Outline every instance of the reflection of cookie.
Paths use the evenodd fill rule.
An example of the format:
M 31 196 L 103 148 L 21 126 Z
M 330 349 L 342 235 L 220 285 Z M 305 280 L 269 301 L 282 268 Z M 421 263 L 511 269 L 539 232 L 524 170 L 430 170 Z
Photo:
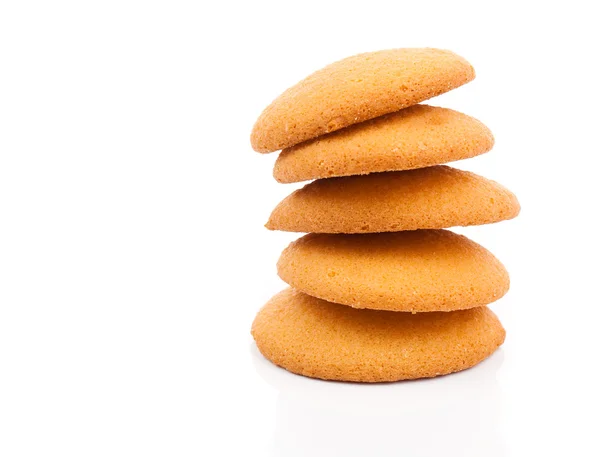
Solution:
M 291 289 L 286 289 L 271 299 L 259 312 L 252 326 L 252 334 L 261 353 L 274 363 L 292 372 L 311 377 L 335 380 L 365 382 L 379 382 L 437 376 L 463 370 L 479 363 L 493 353 L 504 341 L 505 331 L 495 315 L 486 307 L 443 313 L 399 313 L 370 310 L 358 310 L 320 300 Z
M 296 232 L 331 233 L 366 233 L 487 224 L 513 218 L 519 213 L 520 207 L 515 195 L 499 184 L 472 173 L 445 166 L 437 166 L 421 169 L 317 180 L 296 191 L 283 200 L 273 211 L 266 225 L 267 229 Z
M 465 237 L 446 230 L 420 230 L 414 231 L 358 235 L 309 234 L 293 242 L 283 251 L 277 265 L 279 276 L 286 282 L 300 291 L 325 300 L 354 307 L 396 311 L 447 311 L 470 308 L 488 304 L 502 297 L 509 290 L 509 276 L 502 264 L 486 249 Z
M 338 176 L 356 175 L 387 171 L 421 168 L 468 158 L 487 152 L 493 147 L 494 139 L 489 129 L 476 119 L 453 110 L 425 105 L 416 105 L 400 111 L 376 118 L 300 144 L 281 152 L 275 164 L 274 175 L 278 182 L 286 183 Z
M 453 89 L 474 79 L 475 75 L 473 68 L 465 59 L 447 50 L 424 48 L 386 50 L 356 55 L 328 65 L 287 90 L 271 103 L 258 118 L 251 134 L 251 142 L 254 149 L 260 152 L 272 152 L 363 121 L 402 109 Z

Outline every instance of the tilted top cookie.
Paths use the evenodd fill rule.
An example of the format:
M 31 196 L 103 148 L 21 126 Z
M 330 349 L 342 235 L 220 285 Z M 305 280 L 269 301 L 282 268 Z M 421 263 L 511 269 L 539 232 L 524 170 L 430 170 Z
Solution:
M 273 152 L 354 124 L 405 108 L 458 87 L 474 79 L 475 75 L 473 67 L 463 58 L 449 51 L 429 48 L 405 48 L 360 54 L 336 62 L 321 69 L 287 90 L 271 103 L 259 117 L 254 126 L 251 136 L 252 147 L 259 152 Z
M 278 182 L 287 183 L 330 177 L 356 175 L 387 171 L 405 170 L 425 167 L 473 157 L 489 151 L 494 143 L 493 135 L 487 127 L 479 121 L 459 112 L 444 108 L 425 105 L 416 105 L 405 109 L 354 125 L 283 150 L 276 161 L 273 174 Z
M 513 218 L 519 213 L 520 207 L 515 195 L 499 184 L 475 174 L 445 166 L 435 166 L 421 169 L 317 180 L 304 186 L 287 197 L 274 209 L 266 225 L 267 229 L 297 232 L 330 233 L 364 233 L 441 228 L 487 224 Z
M 252 326 L 252 334 L 261 353 L 275 364 L 300 375 L 324 379 L 361 382 L 381 382 L 438 376 L 466 369 L 475 365 L 491 355 L 505 340 L 505 331 L 493 312 L 485 307 L 447 313 L 422 313 L 416 314 L 354 309 L 320 300 L 288 288 L 276 295 L 260 310 Z
M 509 289 L 509 276 L 503 265 L 486 249 L 465 237 L 446 230 L 419 230 L 402 232 L 356 235 L 326 234 L 309 234 L 293 242 L 283 251 L 277 265 L 278 274 L 286 282 L 295 288 L 312 296 L 357 308 L 419 312 L 459 310 L 486 305 L 502 297 Z

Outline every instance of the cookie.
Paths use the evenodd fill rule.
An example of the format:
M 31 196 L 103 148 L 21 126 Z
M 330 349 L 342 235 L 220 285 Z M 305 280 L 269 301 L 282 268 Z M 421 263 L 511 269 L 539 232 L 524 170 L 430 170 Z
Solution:
M 474 79 L 475 75 L 473 67 L 463 58 L 449 51 L 429 48 L 405 48 L 366 53 L 353 56 L 326 66 L 287 90 L 271 103 L 260 115 L 253 128 L 251 135 L 251 145 L 257 152 L 270 152 L 285 148 L 366 120 L 397 111 L 456 88 Z
M 414 231 L 357 235 L 308 234 L 293 242 L 283 251 L 277 265 L 278 275 L 291 286 L 310 295 L 329 301 L 357 308 L 415 312 L 448 311 L 472 308 L 488 304 L 502 297 L 509 290 L 509 276 L 503 265 L 486 249 L 465 237 L 446 230 L 420 230 Z
M 276 161 L 273 174 L 276 180 L 282 183 L 288 183 L 339 176 L 359 175 L 377 172 L 403 170 L 421 168 L 473 157 L 489 151 L 494 143 L 493 135 L 487 127 L 479 121 L 459 112 L 444 108 L 425 105 L 416 105 L 405 109 L 351 126 L 283 150 Z
M 331 233 L 366 233 L 441 228 L 487 224 L 513 218 L 520 212 L 520 206 L 514 194 L 499 184 L 475 174 L 445 166 L 435 166 L 421 169 L 325 179 L 312 182 L 288 196 L 274 209 L 266 225 L 267 229 L 296 232 Z
M 291 289 L 286 289 L 274 297 L 259 311 L 252 326 L 252 334 L 259 350 L 267 359 L 291 372 L 310 377 L 332 380 L 363 382 L 385 382 L 438 376 L 470 368 L 488 357 L 505 341 L 505 331 L 494 313 L 485 307 L 461 311 L 411 314 L 371 310 L 358 310 L 324 301 Z

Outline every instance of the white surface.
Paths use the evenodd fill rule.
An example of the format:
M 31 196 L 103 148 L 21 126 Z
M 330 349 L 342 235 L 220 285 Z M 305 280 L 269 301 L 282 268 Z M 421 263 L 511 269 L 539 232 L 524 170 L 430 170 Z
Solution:
M 598 115 L 597 26 L 586 2 L 572 1 L 556 7 L 538 2 L 356 2 L 273 2 L 47 2 L 7 1 L 0 3 L 0 456 L 195 456 L 476 455 L 481 456 L 598 455 L 597 426 L 598 296 Z M 283 89 L 326 63 L 358 52 L 404 46 L 429 46 L 453 49 L 471 61 L 478 73 L 476 81 L 430 102 L 472 114 L 490 126 L 498 141 L 490 154 L 456 164 L 502 182 L 519 196 L 524 211 L 516 221 L 461 230 L 496 254 L 511 272 L 513 285 L 508 297 L 493 305 L 508 331 L 507 343 L 493 358 L 471 371 L 430 381 L 372 386 L 327 383 L 299 378 L 273 367 L 257 355 L 248 332 L 258 307 L 284 286 L 274 272 L 279 253 L 296 234 L 271 233 L 262 227 L 272 207 L 296 186 L 278 185 L 270 176 L 275 155 L 263 156 L 250 151 L 249 132 L 261 109 Z

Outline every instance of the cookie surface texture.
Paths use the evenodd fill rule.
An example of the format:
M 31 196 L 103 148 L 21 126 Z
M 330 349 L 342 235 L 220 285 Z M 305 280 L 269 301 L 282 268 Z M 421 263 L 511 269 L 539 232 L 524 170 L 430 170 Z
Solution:
M 503 265 L 486 249 L 465 237 L 446 230 L 419 230 L 415 231 L 357 235 L 308 234 L 291 243 L 282 253 L 277 265 L 278 275 L 287 283 L 298 290 L 321 299 L 358 308 L 414 312 L 449 311 L 486 305 L 502 297 L 509 290 L 509 276 Z
M 425 105 L 416 105 L 406 109 L 370 120 L 300 144 L 282 151 L 275 164 L 273 175 L 278 182 L 287 183 L 339 176 L 361 175 L 376 172 L 406 170 L 431 166 L 473 157 L 489 151 L 494 143 L 494 138 L 490 130 L 481 122 L 469 116 L 453 110 Z
M 474 69 L 465 59 L 450 51 L 430 48 L 403 48 L 360 54 L 333 63 L 314 73 L 284 92 L 263 111 L 254 125 L 251 135 L 251 145 L 257 152 L 270 152 L 285 148 L 366 120 L 403 109 L 458 87 L 474 79 L 475 75 Z
M 370 310 L 358 310 L 317 299 L 289 288 L 277 294 L 259 311 L 252 326 L 252 334 L 261 353 L 272 362 L 296 374 L 322 379 L 361 382 L 385 382 L 438 376 L 470 368 L 491 355 L 504 341 L 505 331 L 496 316 L 487 307 L 444 313 L 398 313 Z
M 266 225 L 271 230 L 311 233 L 368 233 L 441 228 L 487 224 L 513 218 L 520 212 L 520 206 L 514 194 L 499 184 L 478 175 L 446 166 L 435 166 L 421 169 L 395 172 L 375 173 L 369 175 L 322 179 L 310 183 L 285 198 L 273 211 Z

